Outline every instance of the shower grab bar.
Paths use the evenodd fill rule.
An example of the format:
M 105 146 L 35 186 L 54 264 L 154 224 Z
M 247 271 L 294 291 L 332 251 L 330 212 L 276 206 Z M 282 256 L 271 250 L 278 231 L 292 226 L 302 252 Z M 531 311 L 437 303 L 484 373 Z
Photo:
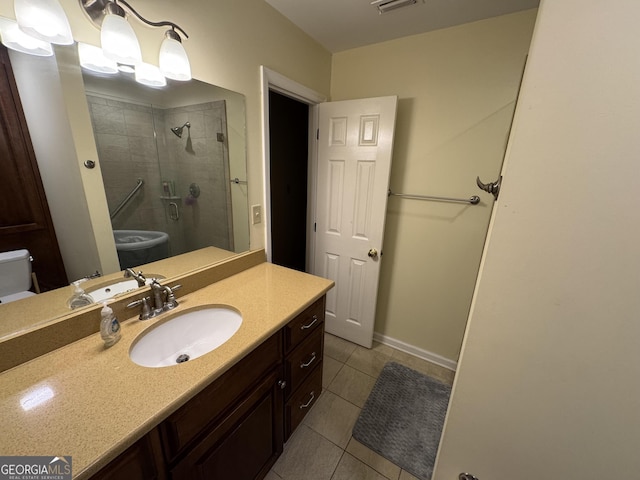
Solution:
M 124 207 L 132 198 L 144 184 L 144 180 L 138 177 L 136 186 L 132 190 L 116 208 L 110 215 L 110 219 L 113 219 Z
M 467 199 L 456 198 L 435 196 L 430 196 L 409 194 L 395 193 L 388 189 L 388 196 L 395 196 L 403 198 L 419 200 L 438 201 L 442 202 L 465 203 L 475 205 L 480 202 L 480 198 L 474 195 Z

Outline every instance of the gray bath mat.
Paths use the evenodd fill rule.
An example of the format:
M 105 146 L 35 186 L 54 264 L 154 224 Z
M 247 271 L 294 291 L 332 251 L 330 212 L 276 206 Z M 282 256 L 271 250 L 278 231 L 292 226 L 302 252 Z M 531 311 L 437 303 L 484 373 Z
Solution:
M 420 479 L 429 480 L 431 477 L 451 391 L 451 387 L 402 365 L 391 362 L 386 364 L 372 390 L 353 429 L 353 438 Z

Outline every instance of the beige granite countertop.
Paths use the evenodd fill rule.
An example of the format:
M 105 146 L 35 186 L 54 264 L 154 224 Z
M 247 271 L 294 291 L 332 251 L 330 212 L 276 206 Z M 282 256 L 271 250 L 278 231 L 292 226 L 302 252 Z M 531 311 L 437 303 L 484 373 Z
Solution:
M 176 309 L 157 318 L 142 322 L 136 318 L 122 319 L 122 339 L 110 348 L 105 348 L 98 332 L 0 374 L 0 420 L 2 427 L 0 438 L 0 455 L 72 455 L 74 478 L 87 478 L 96 472 L 214 380 L 332 287 L 332 281 L 266 263 L 262 263 L 182 297 L 178 296 L 180 304 Z M 230 340 L 215 350 L 189 362 L 165 368 L 147 368 L 136 365 L 128 358 L 128 352 L 134 340 L 141 332 L 172 316 L 204 304 L 229 305 L 240 311 L 243 319 L 240 329 Z

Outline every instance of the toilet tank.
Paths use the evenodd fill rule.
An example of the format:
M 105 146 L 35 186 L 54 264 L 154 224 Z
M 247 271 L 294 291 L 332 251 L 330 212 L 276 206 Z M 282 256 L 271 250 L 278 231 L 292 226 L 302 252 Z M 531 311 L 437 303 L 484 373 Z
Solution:
M 0 297 L 28 290 L 31 286 L 31 264 L 29 251 L 25 249 L 17 250 L 0 253 Z

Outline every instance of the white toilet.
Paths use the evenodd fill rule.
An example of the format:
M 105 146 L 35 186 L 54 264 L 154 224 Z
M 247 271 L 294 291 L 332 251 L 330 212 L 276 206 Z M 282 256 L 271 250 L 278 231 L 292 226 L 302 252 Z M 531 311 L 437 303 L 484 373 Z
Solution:
M 28 290 L 31 286 L 32 279 L 31 274 L 31 259 L 29 251 L 25 249 L 17 250 L 0 253 L 0 303 L 6 303 L 36 295 Z

